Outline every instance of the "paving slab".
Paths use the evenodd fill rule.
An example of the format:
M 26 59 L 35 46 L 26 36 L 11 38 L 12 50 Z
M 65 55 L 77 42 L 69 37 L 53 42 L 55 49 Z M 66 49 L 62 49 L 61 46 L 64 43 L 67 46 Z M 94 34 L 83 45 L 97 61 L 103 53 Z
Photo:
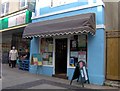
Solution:
M 28 89 L 68 89 L 66 88 L 65 88 L 57 86 L 47 84 L 43 84 L 41 85 L 35 86 Z
M 2 79 L 0 79 L 0 91 L 1 91 L 2 87 Z
M 75 81 L 73 81 L 72 85 L 70 85 L 70 81 L 69 80 L 57 78 L 44 75 L 32 74 L 26 71 L 20 70 L 17 68 L 9 68 L 9 66 L 5 64 L 3 64 L 2 77 L 2 88 L 5 89 L 70 89 L 68 90 L 75 89 L 114 89 L 112 90 L 117 89 L 119 88 L 106 86 L 101 86 L 90 84 L 85 84 L 85 88 L 82 88 L 80 84 L 81 83 L 79 83 Z

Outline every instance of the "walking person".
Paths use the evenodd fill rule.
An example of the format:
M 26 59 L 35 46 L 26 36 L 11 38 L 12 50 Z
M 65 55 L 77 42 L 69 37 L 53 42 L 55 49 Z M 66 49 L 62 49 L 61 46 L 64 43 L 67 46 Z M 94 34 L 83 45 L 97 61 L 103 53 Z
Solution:
M 16 61 L 18 57 L 18 52 L 15 48 L 15 46 L 13 46 L 9 53 L 9 58 L 12 68 L 15 67 L 16 67 Z M 9 64 L 9 66 L 10 66 L 10 65 Z

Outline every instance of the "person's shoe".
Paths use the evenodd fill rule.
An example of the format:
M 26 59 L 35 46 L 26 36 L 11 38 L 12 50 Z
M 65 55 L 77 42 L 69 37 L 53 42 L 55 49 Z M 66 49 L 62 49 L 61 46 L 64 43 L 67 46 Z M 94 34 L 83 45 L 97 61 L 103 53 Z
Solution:
M 9 67 L 11 67 L 11 64 L 9 64 Z

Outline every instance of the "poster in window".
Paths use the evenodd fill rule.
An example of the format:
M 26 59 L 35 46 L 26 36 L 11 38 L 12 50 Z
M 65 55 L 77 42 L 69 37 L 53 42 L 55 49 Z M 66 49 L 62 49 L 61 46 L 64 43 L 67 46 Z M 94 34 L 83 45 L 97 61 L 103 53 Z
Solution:
M 70 43 L 70 50 L 75 51 L 77 50 L 77 41 L 75 40 L 71 40 Z
M 70 66 L 74 67 L 75 66 L 74 63 L 74 58 L 70 58 Z
M 78 52 L 76 51 L 71 51 L 70 54 L 71 57 L 75 57 L 78 58 Z
M 41 41 L 41 46 L 40 50 L 41 48 L 42 57 L 43 65 L 52 65 L 52 61 L 53 57 L 52 59 L 53 49 L 53 39 L 51 38 L 42 38 Z
M 83 61 L 86 63 L 86 51 L 79 51 L 78 54 L 78 62 L 82 60 Z
M 31 63 L 34 65 L 38 65 L 38 66 L 42 65 L 42 63 L 41 54 L 33 54 L 32 57 Z

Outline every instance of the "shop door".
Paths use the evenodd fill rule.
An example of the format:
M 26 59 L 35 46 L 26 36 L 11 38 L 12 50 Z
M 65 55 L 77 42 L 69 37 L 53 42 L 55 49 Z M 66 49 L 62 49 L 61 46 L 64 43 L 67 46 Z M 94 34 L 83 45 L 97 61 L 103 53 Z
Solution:
M 55 40 L 56 44 L 55 49 L 56 47 L 55 60 L 55 74 L 60 74 L 58 75 L 62 74 L 60 75 L 66 75 L 67 71 L 67 39 L 66 38 L 64 39 L 57 39 Z

